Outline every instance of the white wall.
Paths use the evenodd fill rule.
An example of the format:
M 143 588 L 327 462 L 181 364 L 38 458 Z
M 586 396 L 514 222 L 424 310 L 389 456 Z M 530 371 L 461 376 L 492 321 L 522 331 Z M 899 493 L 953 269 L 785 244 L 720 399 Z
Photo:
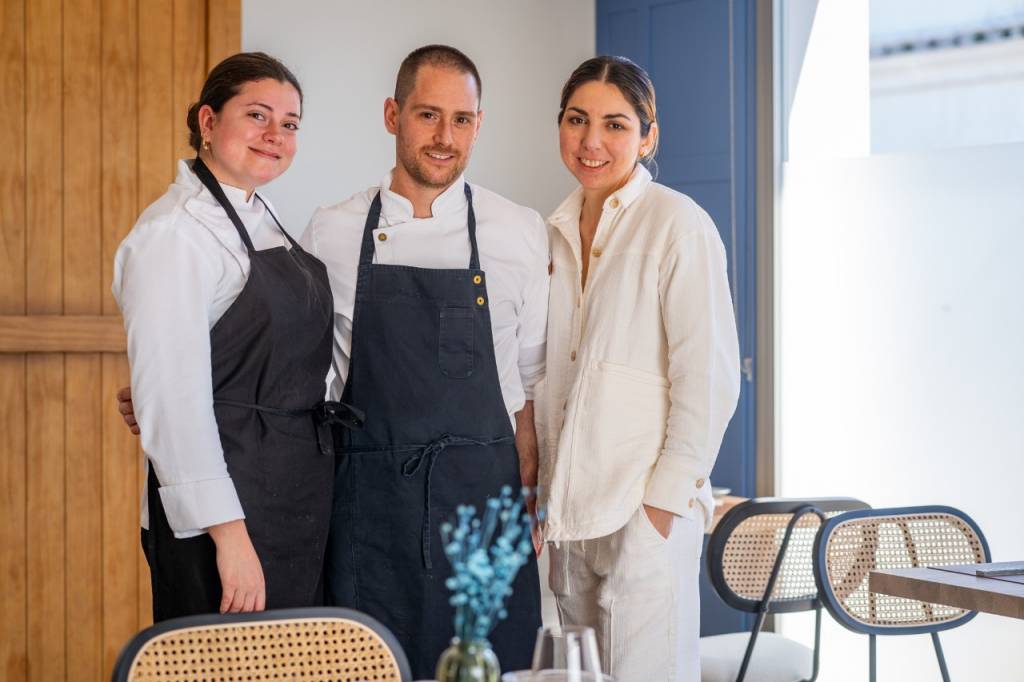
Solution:
M 262 50 L 281 58 L 299 77 L 305 92 L 305 108 L 297 157 L 291 169 L 266 189 L 294 235 L 301 232 L 315 207 L 336 202 L 377 183 L 394 164 L 394 139 L 383 127 L 383 102 L 392 93 L 399 63 L 411 50 L 429 43 L 446 43 L 466 52 L 479 68 L 483 82 L 484 122 L 466 177 L 547 215 L 575 185 L 558 157 L 556 117 L 561 86 L 576 65 L 595 54 L 595 0 L 421 0 L 417 1 L 243 0 L 242 42 L 244 50 Z
M 794 155 L 782 166 L 781 217 L 777 232 L 778 490 L 785 496 L 851 495 L 878 507 L 933 504 L 955 505 L 974 517 L 987 536 L 995 561 L 1024 557 L 1024 542 L 1017 505 L 1024 473 L 1024 366 L 1019 357 L 1024 337 L 1024 192 L 1024 143 L 845 158 L 838 148 L 830 155 Z M 942 636 L 952 680 L 1024 680 L 1024 621 L 985 615 Z M 879 643 L 879 679 L 924 682 L 940 677 L 928 637 L 884 637 Z M 858 682 L 867 678 L 867 638 L 850 633 L 828 618 L 824 619 L 821 682 Z M 813 616 L 783 616 L 782 633 L 812 643 Z M 801 80 L 795 90 L 811 106 L 836 94 L 817 79 Z M 798 148 L 808 147 L 798 136 L 818 134 L 813 128 L 789 125 L 789 140 Z M 839 58 L 868 60 L 868 51 L 858 48 Z M 815 29 L 842 30 L 834 23 L 815 21 Z M 912 128 L 924 114 L 913 114 L 900 123 Z M 1002 70 L 1015 72 L 1016 59 L 1004 60 Z M 812 36 L 811 42 L 832 43 L 829 35 Z M 850 0 L 820 0 L 820 6 Z M 816 56 L 809 50 L 802 66 Z

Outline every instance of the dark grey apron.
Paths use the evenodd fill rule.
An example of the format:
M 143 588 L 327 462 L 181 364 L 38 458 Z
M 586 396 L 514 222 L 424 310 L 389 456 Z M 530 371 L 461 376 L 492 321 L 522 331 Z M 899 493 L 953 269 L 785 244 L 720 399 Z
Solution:
M 333 301 L 324 264 L 306 252 L 281 228 L 291 246 L 256 251 L 244 226 L 213 175 L 198 158 L 192 169 L 221 205 L 236 228 L 250 257 L 250 273 L 241 293 L 211 330 L 211 353 L 214 408 L 225 460 L 241 502 L 247 529 L 264 570 L 267 609 L 321 605 L 323 601 L 322 567 L 331 508 L 334 466 L 328 425 L 344 410 L 338 403 L 324 404 L 325 380 L 332 353 Z M 154 620 L 218 611 L 222 587 L 216 565 L 216 547 L 208 535 L 176 540 L 168 525 L 158 492 L 159 483 L 151 465 L 149 477 L 150 530 L 144 534 L 144 547 L 152 573 Z M 191 428 L 185 423 L 174 428 Z M 317 438 L 326 431 L 329 438 Z
M 381 209 L 380 194 L 375 197 L 364 226 L 355 299 L 351 362 L 342 400 L 366 412 L 364 430 L 339 433 L 344 450 L 339 458 L 327 569 L 328 597 L 335 604 L 356 608 L 383 622 L 398 638 L 410 660 L 414 678 L 432 678 L 438 658 L 453 635 L 453 613 L 445 583 L 452 571 L 443 551 L 439 530 L 442 521 L 453 518 L 456 506 L 470 503 L 482 512 L 486 499 L 497 495 L 505 484 L 517 491 L 521 484 L 513 431 L 500 388 L 491 329 L 485 273 L 480 269 L 471 189 L 465 185 L 471 253 L 469 269 L 435 269 L 373 264 L 373 231 L 378 227 Z M 529 668 L 540 612 L 539 584 L 535 556 L 521 568 L 507 606 L 509 615 L 493 632 L 491 640 L 504 670 Z

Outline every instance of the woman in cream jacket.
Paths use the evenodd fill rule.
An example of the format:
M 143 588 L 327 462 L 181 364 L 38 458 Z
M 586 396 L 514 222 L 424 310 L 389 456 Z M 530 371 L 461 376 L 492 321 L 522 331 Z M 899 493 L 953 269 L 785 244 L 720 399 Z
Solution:
M 563 88 L 559 118 L 561 157 L 580 185 L 549 218 L 552 257 L 546 380 L 538 405 L 538 432 L 541 443 L 541 502 L 546 512 L 545 537 L 551 548 L 550 582 L 564 624 L 592 626 L 596 631 L 605 671 L 624 681 L 699 680 L 699 562 L 703 532 L 713 508 L 708 479 L 739 394 L 739 352 L 723 244 L 710 217 L 691 198 L 654 182 L 644 163 L 654 158 L 658 137 L 654 90 L 646 73 L 629 59 L 599 56 L 580 65 Z

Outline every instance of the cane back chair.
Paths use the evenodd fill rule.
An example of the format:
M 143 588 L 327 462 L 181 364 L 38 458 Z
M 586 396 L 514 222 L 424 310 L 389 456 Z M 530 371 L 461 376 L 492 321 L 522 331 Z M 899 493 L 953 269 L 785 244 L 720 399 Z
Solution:
M 742 682 L 747 675 L 758 682 L 812 682 L 817 678 L 819 666 L 821 611 L 812 565 L 812 552 L 815 535 L 826 519 L 850 510 L 869 508 L 865 502 L 851 498 L 754 498 L 738 505 L 725 514 L 712 533 L 707 550 L 707 567 L 710 580 L 718 595 L 731 607 L 757 615 L 752 631 L 701 638 L 702 682 Z M 760 633 L 767 615 L 810 610 L 816 611 L 815 644 L 813 651 L 776 633 Z
M 869 588 L 869 575 L 871 570 L 959 565 L 988 562 L 990 555 L 988 545 L 978 525 L 962 511 L 942 505 L 854 511 L 832 518 L 822 528 L 815 542 L 815 577 L 826 608 L 837 621 L 851 631 L 869 635 L 869 679 L 876 681 L 876 635 L 930 634 L 943 681 L 949 682 L 949 676 L 938 632 L 965 624 L 977 614 L 973 611 L 872 592 Z
M 199 615 L 168 620 L 150 627 L 137 634 L 121 651 L 113 671 L 112 682 L 166 682 L 170 680 L 193 682 L 222 682 L 300 679 L 312 682 L 409 682 L 411 674 L 405 655 L 393 634 L 377 621 L 357 611 L 339 608 L 306 608 L 265 611 L 256 613 Z

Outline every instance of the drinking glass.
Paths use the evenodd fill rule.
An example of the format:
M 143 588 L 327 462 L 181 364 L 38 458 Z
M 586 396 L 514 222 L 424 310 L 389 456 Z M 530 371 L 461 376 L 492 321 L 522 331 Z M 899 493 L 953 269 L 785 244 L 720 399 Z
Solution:
M 551 627 L 539 629 L 537 636 L 531 670 L 508 673 L 502 677 L 503 682 L 613 682 L 611 676 L 602 674 L 595 634 L 592 628 L 586 627 L 569 626 L 564 628 Z

